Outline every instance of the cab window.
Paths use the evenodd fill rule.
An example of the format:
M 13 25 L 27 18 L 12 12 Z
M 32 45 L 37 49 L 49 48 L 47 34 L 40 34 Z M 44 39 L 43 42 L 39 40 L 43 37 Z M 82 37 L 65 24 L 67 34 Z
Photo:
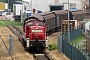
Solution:
M 41 26 L 45 25 L 44 24 L 43 22 L 38 21 L 38 25 Z
M 29 27 L 30 26 L 31 26 L 35 23 L 32 21 L 27 23 Z

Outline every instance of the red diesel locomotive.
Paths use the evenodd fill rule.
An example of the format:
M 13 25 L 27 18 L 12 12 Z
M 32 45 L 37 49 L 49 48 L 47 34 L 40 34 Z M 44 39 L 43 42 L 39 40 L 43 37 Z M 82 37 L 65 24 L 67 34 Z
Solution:
M 36 17 L 30 17 L 24 21 L 24 29 L 26 41 L 26 47 L 32 49 L 32 48 L 36 48 L 38 50 L 45 50 L 46 44 L 46 28 L 45 23 L 41 20 L 40 20 Z

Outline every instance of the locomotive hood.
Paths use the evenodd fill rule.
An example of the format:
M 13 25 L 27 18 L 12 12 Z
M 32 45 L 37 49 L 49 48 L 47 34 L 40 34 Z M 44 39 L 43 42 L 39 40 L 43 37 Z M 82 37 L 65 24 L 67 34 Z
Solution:
M 35 13 L 33 14 L 28 18 L 33 17 L 34 17 L 38 19 L 39 20 L 44 21 L 44 18 L 39 14 Z

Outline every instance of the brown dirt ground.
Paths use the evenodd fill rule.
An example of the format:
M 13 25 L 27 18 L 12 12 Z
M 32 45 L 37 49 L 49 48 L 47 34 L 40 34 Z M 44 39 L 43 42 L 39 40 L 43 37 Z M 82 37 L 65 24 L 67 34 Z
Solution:
M 20 41 L 18 39 L 8 28 L 4 27 L 0 27 L 0 34 L 3 39 L 5 43 L 9 50 L 9 36 L 12 35 L 13 35 L 14 39 L 14 51 L 13 58 L 16 60 L 33 60 L 33 56 L 27 52 L 25 50 L 23 46 L 22 47 L 22 43 L 20 43 Z M 12 60 L 9 54 L 1 40 L 0 38 L 0 60 Z
M 8 50 L 9 48 L 9 38 L 10 34 L 14 36 L 14 51 L 13 58 L 16 60 L 34 60 L 32 55 L 25 51 L 24 47 L 23 47 L 21 42 L 20 44 L 20 41 L 18 39 L 8 28 L 4 27 L 0 27 L 0 34 L 3 39 L 4 39 L 6 46 L 7 44 Z M 56 50 L 46 50 L 49 54 L 54 60 L 71 60 L 65 56 L 65 55 L 61 53 Z M 12 60 L 9 54 L 8 53 L 8 52 L 5 47 L 0 38 L 0 60 Z M 57 37 L 58 33 L 55 33 L 53 34 L 49 36 L 48 37 L 48 38 L 49 42 L 48 40 L 49 45 L 55 43 L 57 43 Z M 22 27 L 18 27 L 22 30 L 24 29 Z

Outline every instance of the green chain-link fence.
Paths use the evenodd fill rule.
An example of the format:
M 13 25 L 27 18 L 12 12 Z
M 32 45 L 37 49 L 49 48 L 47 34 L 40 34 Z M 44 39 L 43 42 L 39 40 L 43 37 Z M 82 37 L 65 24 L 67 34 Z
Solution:
M 76 48 L 68 43 L 67 41 L 63 40 L 62 41 L 62 52 L 68 57 L 72 60 L 87 60 L 85 56 Z
M 58 37 L 58 51 L 64 53 L 68 58 L 69 56 L 70 60 L 87 60 L 87 59 L 83 54 L 82 52 L 77 49 L 77 48 L 73 46 L 69 43 L 68 42 L 68 33 L 64 34 L 61 36 L 59 33 Z M 70 32 L 70 41 L 74 40 L 75 39 L 81 35 L 82 33 L 82 29 L 80 28 L 77 29 Z
M 78 37 L 82 34 L 82 30 L 81 27 L 79 28 L 75 29 L 77 30 L 72 30 L 70 33 L 70 42 Z M 63 40 L 68 41 L 68 33 L 66 33 L 62 35 Z

